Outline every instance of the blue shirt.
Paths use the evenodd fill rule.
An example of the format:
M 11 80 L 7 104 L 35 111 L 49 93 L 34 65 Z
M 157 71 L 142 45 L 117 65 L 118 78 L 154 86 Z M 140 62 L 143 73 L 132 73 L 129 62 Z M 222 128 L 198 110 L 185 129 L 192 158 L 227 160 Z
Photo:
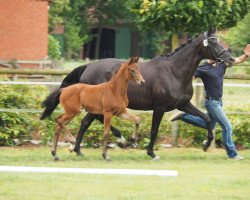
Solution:
M 216 64 L 216 66 L 212 66 L 214 65 L 207 63 L 209 62 L 206 62 L 199 66 L 195 72 L 194 76 L 197 78 L 197 77 L 201 78 L 202 82 L 203 82 L 207 98 L 208 97 L 209 97 L 217 99 L 222 98 L 223 92 L 223 83 L 224 75 L 226 71 L 226 65 L 222 62 Z

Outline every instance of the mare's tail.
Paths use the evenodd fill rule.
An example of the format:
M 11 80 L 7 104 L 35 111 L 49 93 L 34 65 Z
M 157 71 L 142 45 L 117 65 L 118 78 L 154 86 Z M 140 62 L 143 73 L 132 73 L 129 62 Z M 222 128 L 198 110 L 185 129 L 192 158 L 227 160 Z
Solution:
M 54 91 L 43 101 L 42 106 L 46 108 L 45 109 L 42 114 L 40 118 L 40 120 L 42 120 L 51 115 L 59 103 L 59 99 L 61 92 L 61 88 L 63 88 L 71 85 L 77 83 L 79 83 L 80 79 L 81 76 L 85 69 L 86 69 L 87 65 L 83 65 L 76 68 L 65 77 L 62 82 L 59 88 Z

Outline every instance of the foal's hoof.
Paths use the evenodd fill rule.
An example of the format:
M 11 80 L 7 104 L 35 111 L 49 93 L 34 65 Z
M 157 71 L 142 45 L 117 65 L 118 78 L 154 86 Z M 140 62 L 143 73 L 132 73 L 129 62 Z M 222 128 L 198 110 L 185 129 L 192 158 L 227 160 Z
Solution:
M 54 151 L 51 151 L 51 153 L 54 159 L 54 161 L 58 161 L 59 159 Z
M 56 156 L 54 156 L 54 161 L 58 161 L 60 159 Z
M 104 153 L 102 155 L 105 160 L 109 162 L 110 160 L 111 162 L 111 158 L 107 155 Z

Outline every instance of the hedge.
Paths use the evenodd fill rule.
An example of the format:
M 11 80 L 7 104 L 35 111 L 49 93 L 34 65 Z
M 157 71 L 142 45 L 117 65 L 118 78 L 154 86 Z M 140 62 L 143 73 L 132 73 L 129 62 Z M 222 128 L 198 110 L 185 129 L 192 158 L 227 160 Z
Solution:
M 14 145 L 13 140 L 18 138 L 19 140 L 30 139 L 35 136 L 40 138 L 44 144 L 51 142 L 54 135 L 55 125 L 55 117 L 59 115 L 60 107 L 58 107 L 51 117 L 42 121 L 39 120 L 40 113 L 12 112 L 0 112 L 0 145 L 3 146 Z M 0 90 L 0 108 L 23 109 L 42 109 L 40 105 L 48 93 L 48 89 L 46 86 L 28 85 L 1 85 Z M 236 145 L 246 148 L 250 148 L 250 136 L 249 115 L 229 115 L 229 119 L 231 120 L 233 126 L 234 138 Z M 178 137 L 179 143 L 185 146 L 200 146 L 206 137 L 207 131 L 203 129 L 189 125 L 183 122 L 178 122 Z M 84 145 L 87 147 L 97 147 L 101 145 L 103 136 L 103 125 L 95 120 L 87 131 L 84 137 Z M 135 113 L 141 117 L 141 124 L 139 130 L 139 145 L 141 148 L 145 148 L 149 142 L 152 116 L 152 112 L 137 112 Z M 172 125 L 169 119 L 172 117 L 167 112 L 164 116 L 159 129 L 158 138 L 158 143 L 162 143 L 171 142 L 172 138 L 171 129 Z M 132 122 L 124 120 L 114 117 L 112 121 L 112 125 L 119 129 L 123 135 L 128 141 L 131 137 L 134 129 L 134 126 Z M 77 134 L 81 120 L 86 113 L 83 112 L 71 122 L 68 126 L 72 133 L 73 134 Z M 218 145 L 222 143 L 221 129 L 218 125 L 215 132 Z M 245 107 L 241 107 L 242 110 L 250 110 L 250 104 Z M 117 139 L 111 135 L 111 141 L 113 142 Z M 9 80 L 5 77 L 0 77 L 0 80 Z M 232 108 L 232 110 L 236 110 L 238 108 Z

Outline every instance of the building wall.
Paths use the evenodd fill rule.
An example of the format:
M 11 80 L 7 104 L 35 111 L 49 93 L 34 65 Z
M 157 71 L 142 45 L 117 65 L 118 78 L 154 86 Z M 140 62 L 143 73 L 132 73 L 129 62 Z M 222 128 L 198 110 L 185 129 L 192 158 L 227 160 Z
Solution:
M 1 10 L 0 19 L 0 60 L 9 60 L 13 59 L 22 60 L 39 60 L 46 59 L 48 54 L 48 0 L 0 0 L 0 12 Z

